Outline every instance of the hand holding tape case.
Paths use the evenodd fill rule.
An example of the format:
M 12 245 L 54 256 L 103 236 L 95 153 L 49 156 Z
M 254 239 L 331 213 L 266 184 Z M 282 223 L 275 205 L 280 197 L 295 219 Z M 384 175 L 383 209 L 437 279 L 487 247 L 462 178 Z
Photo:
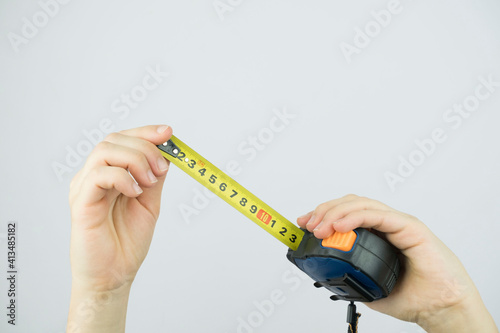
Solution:
M 399 274 L 399 266 L 398 251 L 391 245 L 366 229 L 359 228 L 349 233 L 335 233 L 327 239 L 321 240 L 316 238 L 312 233 L 305 231 L 305 235 L 297 250 L 289 250 L 287 254 L 288 259 L 313 279 L 316 287 L 324 287 L 336 294 L 330 297 L 334 300 L 340 300 L 370 302 L 382 298 L 387 297 L 394 287 Z

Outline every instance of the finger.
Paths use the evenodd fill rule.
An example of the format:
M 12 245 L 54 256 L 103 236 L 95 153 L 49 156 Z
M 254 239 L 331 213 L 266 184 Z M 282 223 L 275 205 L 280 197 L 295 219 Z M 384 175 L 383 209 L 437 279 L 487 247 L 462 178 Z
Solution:
M 136 181 L 143 187 L 149 187 L 158 181 L 157 180 L 146 157 L 143 152 L 131 148 L 106 141 L 101 141 L 88 157 L 85 168 L 85 175 L 97 166 L 114 166 L 123 168 L 129 171 Z
M 155 176 L 160 176 L 165 174 L 169 166 L 169 161 L 164 158 L 159 150 L 156 145 L 151 142 L 144 139 L 133 136 L 131 136 L 121 133 L 111 133 L 105 138 L 105 142 L 106 141 L 133 149 L 143 153 L 145 156 Z
M 308 213 L 297 218 L 297 223 L 301 228 L 305 228 L 305 227 L 307 223 L 310 219 L 314 211 L 312 211 Z
M 320 225 L 327 224 L 334 224 L 348 214 L 352 212 L 366 210 L 394 210 L 387 206 L 377 201 L 365 198 L 358 198 L 351 201 L 342 202 L 337 205 L 333 206 L 325 213 L 323 218 L 321 221 L 317 221 L 318 225 L 314 228 L 310 226 L 313 230 Z
M 166 175 L 158 177 L 158 182 L 152 187 L 143 189 L 144 191 L 137 199 L 154 217 L 156 221 L 158 219 L 161 203 L 161 195 L 165 179 L 166 179 Z
M 137 197 L 144 191 L 136 183 L 127 171 L 121 167 L 105 166 L 97 166 L 90 171 L 82 183 L 78 199 L 82 203 L 77 206 L 85 207 L 100 201 L 108 195 L 109 202 L 121 193 L 129 197 Z
M 308 231 L 312 232 L 321 221 L 326 213 L 330 208 L 343 202 L 350 201 L 359 197 L 353 194 L 350 194 L 340 198 L 328 201 L 317 206 L 311 215 L 305 226 Z
M 120 133 L 131 137 L 135 136 L 138 138 L 149 141 L 154 145 L 168 141 L 172 135 L 172 128 L 166 125 L 152 125 L 121 131 Z M 82 180 L 86 177 L 87 173 L 96 165 L 103 165 L 102 161 L 91 157 L 96 155 L 96 151 L 103 148 L 101 143 L 95 147 L 78 176 L 74 176 L 74 180 L 72 187 L 76 189 L 80 188 Z M 163 173 L 168 169 L 169 163 L 165 158 L 160 159 L 156 158 L 155 163 L 152 163 L 152 169 L 157 170 L 164 170 Z M 152 173 L 158 175 L 153 170 Z M 154 157 L 150 158 L 154 160 Z
M 348 214 L 342 219 L 334 224 L 327 224 L 316 229 L 314 235 L 319 238 L 325 238 L 332 234 L 332 229 L 339 232 L 345 233 L 359 227 L 366 228 L 372 228 L 386 234 L 387 240 L 399 249 L 403 251 L 422 243 L 423 239 L 428 236 L 430 231 L 424 224 L 414 217 L 406 214 L 395 211 L 377 210 L 362 210 L 352 212 Z
M 306 225 L 307 230 L 312 232 L 322 223 L 331 223 L 338 219 L 342 218 L 346 214 L 352 211 L 356 210 L 373 209 L 390 210 L 391 208 L 378 201 L 358 196 L 353 194 L 349 194 L 341 198 L 329 201 L 319 205 L 315 210 L 311 218 Z
M 169 140 L 172 135 L 172 128 L 167 125 L 149 125 L 147 126 L 141 127 L 120 131 L 120 133 L 129 136 L 137 137 L 151 142 L 156 145 L 163 143 Z

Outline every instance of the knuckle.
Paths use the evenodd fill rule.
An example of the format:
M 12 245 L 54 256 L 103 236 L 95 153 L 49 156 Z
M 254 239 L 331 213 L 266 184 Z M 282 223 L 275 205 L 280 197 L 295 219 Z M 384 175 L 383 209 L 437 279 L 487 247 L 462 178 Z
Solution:
M 91 169 L 90 169 L 86 177 L 86 179 L 93 181 L 98 177 L 101 172 L 100 168 L 95 167 Z
M 135 170 L 135 172 L 144 172 L 151 168 L 150 167 L 149 163 L 145 155 L 141 151 L 135 150 L 131 150 L 133 151 L 130 151 L 129 161 L 128 165 L 129 165 L 130 170 Z
M 142 151 L 136 150 L 133 151 L 134 157 L 140 164 L 142 166 L 140 167 L 149 168 L 149 164 L 147 159 L 145 155 Z
M 333 216 L 337 216 L 339 214 L 339 210 L 337 209 L 332 209 L 328 210 L 325 214 L 325 218 L 328 218 Z
M 104 139 L 104 141 L 114 142 L 117 138 L 117 137 L 121 135 L 122 134 L 120 134 L 116 132 L 111 132 L 113 133 L 109 133 Z
M 329 206 L 328 203 L 323 203 L 317 206 L 315 211 L 317 214 L 321 214 L 325 213 L 328 209 Z
M 160 151 L 159 150 L 153 143 L 145 141 L 141 142 L 141 150 L 148 156 L 153 156 L 160 155 Z
M 99 151 L 108 149 L 112 144 L 108 141 L 104 140 L 104 141 L 99 142 L 96 146 L 94 150 L 95 151 Z
M 418 223 L 425 224 L 421 221 L 416 217 L 412 215 L 405 213 L 404 214 L 411 222 L 416 223 Z
M 355 199 L 358 201 L 367 205 L 368 204 L 373 201 L 371 200 L 373 199 L 371 199 L 367 197 L 361 196 L 359 196 Z

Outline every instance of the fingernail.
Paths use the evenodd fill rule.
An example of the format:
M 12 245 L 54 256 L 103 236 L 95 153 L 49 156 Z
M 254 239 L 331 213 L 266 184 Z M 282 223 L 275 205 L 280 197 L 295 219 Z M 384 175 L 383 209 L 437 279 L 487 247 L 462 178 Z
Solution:
M 333 222 L 334 225 L 338 223 L 343 221 L 343 218 L 342 218 L 338 220 Z
M 166 171 L 168 168 L 168 164 L 164 157 L 159 157 L 157 161 L 157 165 L 160 171 Z
M 157 129 L 157 132 L 160 134 L 162 134 L 170 127 L 166 125 L 161 125 L 163 126 L 159 126 Z
M 317 225 L 315 229 L 313 229 L 313 232 L 319 230 L 323 224 L 323 221 L 321 222 Z
M 306 226 L 310 224 L 311 223 L 313 223 L 316 217 L 315 215 L 312 215 L 308 222 L 307 221 Z
M 134 182 L 133 186 L 134 190 L 136 193 L 137 194 L 141 194 L 143 191 L 136 182 L 135 184 Z
M 157 179 L 151 170 L 148 170 L 147 175 L 151 183 L 156 183 L 157 181 Z

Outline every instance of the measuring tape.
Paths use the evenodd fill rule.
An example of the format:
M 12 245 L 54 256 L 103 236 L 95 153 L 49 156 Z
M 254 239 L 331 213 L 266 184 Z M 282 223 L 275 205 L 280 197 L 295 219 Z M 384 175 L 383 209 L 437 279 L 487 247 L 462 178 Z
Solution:
M 280 241 L 289 247 L 287 258 L 300 269 L 316 281 L 314 286 L 326 288 L 336 294 L 330 297 L 333 300 L 345 300 L 350 302 L 347 321 L 350 333 L 356 333 L 359 315 L 353 301 L 370 302 L 388 296 L 394 287 L 399 275 L 400 267 L 397 250 L 390 244 L 366 229 L 358 228 L 347 233 L 334 232 L 330 237 L 320 240 L 308 231 L 297 227 L 277 212 L 176 137 L 172 136 L 170 140 L 158 146 L 163 156 Z
M 308 231 L 297 227 L 277 212 L 176 137 L 172 136 L 170 140 L 157 146 L 161 150 L 162 155 L 192 177 L 283 243 L 289 247 L 287 257 L 290 261 L 316 281 L 315 286 L 325 288 L 335 293 L 331 298 L 335 300 L 359 301 L 370 302 L 388 296 L 394 286 L 399 275 L 399 269 L 400 265 L 397 251 L 391 244 L 365 229 L 359 228 L 346 233 L 335 232 L 325 240 L 318 239 Z
M 161 151 L 163 156 L 236 209 L 287 246 L 293 250 L 297 249 L 304 235 L 304 231 L 297 227 L 249 191 L 211 163 L 176 137 L 172 136 L 170 140 L 162 144 L 157 146 Z

